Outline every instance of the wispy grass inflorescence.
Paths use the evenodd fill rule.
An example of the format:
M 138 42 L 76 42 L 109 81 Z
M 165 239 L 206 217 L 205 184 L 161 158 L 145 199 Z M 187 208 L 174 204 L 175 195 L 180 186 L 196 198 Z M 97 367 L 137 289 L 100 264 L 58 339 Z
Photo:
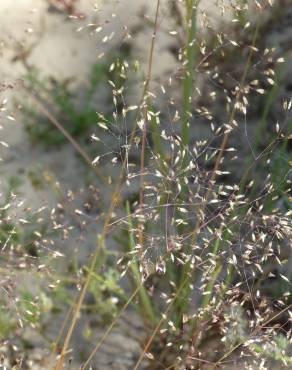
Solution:
M 112 203 L 105 226 L 104 239 L 113 226 L 119 226 L 128 236 L 129 246 L 118 262 L 123 276 L 128 275 L 133 284 L 133 306 L 145 322 L 146 342 L 133 369 L 138 369 L 146 357 L 152 363 L 151 368 L 199 368 L 203 366 L 214 369 L 239 355 L 239 362 L 245 363 L 245 356 L 254 356 L 250 361 L 265 363 L 265 348 L 271 337 L 277 341 L 283 329 L 289 338 L 289 312 L 291 305 L 291 287 L 288 263 L 290 261 L 291 211 L 279 206 L 279 200 L 291 191 L 288 167 L 280 189 L 268 170 L 261 169 L 262 177 L 256 184 L 252 178 L 253 171 L 263 163 L 270 164 L 278 145 L 285 151 L 289 135 L 286 122 L 290 122 L 290 102 L 285 104 L 283 124 L 277 123 L 270 135 L 270 141 L 260 148 L 257 130 L 255 142 L 249 141 L 246 127 L 249 108 L 265 91 L 264 84 L 272 84 L 272 68 L 283 59 L 273 56 L 273 50 L 261 49 L 261 21 L 243 23 L 243 12 L 239 11 L 241 28 L 249 31 L 246 39 L 236 39 L 236 34 L 220 34 L 217 38 L 218 45 L 208 52 L 208 41 L 200 41 L 196 26 L 197 3 L 192 1 L 186 2 L 186 25 L 187 42 L 185 47 L 182 106 L 183 113 L 181 117 L 178 109 L 173 112 L 172 101 L 168 109 L 168 116 L 154 109 L 156 95 L 150 90 L 151 66 L 155 62 L 154 43 L 158 28 L 160 2 L 158 0 L 146 83 L 141 108 L 142 119 L 139 113 L 122 168 L 119 184 L 113 199 L 122 197 L 120 192 L 124 179 L 130 184 L 140 176 L 138 201 L 126 202 L 127 214 L 119 218 L 112 215 L 116 202 Z M 208 94 L 209 103 L 200 104 L 200 97 L 194 100 L 193 92 L 196 82 L 195 73 L 205 76 L 216 88 Z M 226 72 L 219 58 L 228 58 L 228 54 L 237 53 L 243 57 L 237 71 Z M 245 134 L 253 160 L 247 161 L 242 156 L 241 148 L 236 148 L 236 138 Z M 271 103 L 276 97 L 276 91 L 273 87 L 267 99 L 263 120 L 267 121 Z M 203 119 L 211 132 L 206 138 L 198 138 L 197 130 Z M 256 81 L 257 65 L 266 65 L 268 73 Z M 276 280 L 275 291 L 267 293 L 263 281 Z M 239 181 L 233 183 L 229 166 L 233 168 L 233 161 L 242 168 L 234 170 Z M 140 159 L 136 162 L 130 160 L 131 150 L 140 149 Z M 85 282 L 77 307 L 79 313 L 87 286 Z M 86 367 L 102 344 L 100 341 L 82 368 Z M 213 354 L 209 353 L 207 343 L 215 337 Z M 172 88 L 171 81 L 167 87 L 160 87 L 164 94 Z M 198 96 L 209 89 L 210 84 L 201 91 L 196 85 Z M 216 99 L 225 101 L 224 106 L 217 108 Z M 115 320 L 106 332 L 103 341 L 117 321 Z M 283 363 L 287 362 L 287 354 L 282 354 Z M 63 357 L 68 345 L 68 339 L 63 348 Z M 264 10 L 257 4 L 259 16 Z M 55 369 L 61 369 L 61 361 Z M 124 306 L 118 316 L 125 310 Z
M 104 64 L 98 72 L 98 85 L 112 92 L 104 110 L 97 106 L 94 115 L 96 123 L 91 123 L 92 109 L 87 104 L 86 115 L 70 107 L 74 124 L 82 122 L 82 117 L 86 117 L 86 131 L 63 126 L 61 117 L 66 116 L 66 103 L 58 107 L 60 117 L 55 118 L 37 96 L 39 91 L 28 92 L 37 108 L 66 139 L 87 165 L 84 171 L 88 184 L 79 194 L 88 196 L 86 203 L 75 207 L 77 190 L 63 191 L 54 176 L 48 170 L 45 174 L 46 186 L 52 187 L 58 202 L 49 215 L 52 224 L 46 227 L 61 233 L 64 241 L 73 230 L 82 235 L 78 240 L 78 248 L 94 229 L 96 244 L 90 251 L 87 262 L 79 261 L 78 251 L 66 266 L 67 277 L 61 267 L 46 261 L 35 269 L 43 270 L 48 263 L 53 294 L 49 296 L 52 305 L 62 295 L 61 311 L 68 306 L 68 312 L 53 346 L 50 367 L 59 370 L 66 368 L 73 339 L 81 333 L 77 328 L 81 318 L 89 314 L 96 317 L 103 332 L 95 342 L 92 328 L 87 331 L 90 349 L 83 355 L 81 369 L 94 368 L 94 363 L 113 329 L 118 327 L 124 315 L 138 315 L 144 331 L 139 333 L 140 351 L 132 360 L 131 369 L 194 369 L 245 368 L 272 369 L 275 363 L 288 368 L 291 364 L 291 239 L 292 233 L 291 210 L 291 97 L 282 87 L 289 54 L 269 45 L 265 31 L 268 26 L 263 21 L 277 5 L 267 1 L 249 1 L 220 2 L 221 13 L 231 16 L 229 24 L 220 23 L 214 28 L 201 8 L 201 2 L 194 0 L 164 2 L 156 0 L 153 17 L 144 17 L 151 29 L 147 62 L 142 68 L 136 59 L 135 48 Z M 15 224 L 7 212 L 15 197 L 12 191 L 1 208 L 1 232 L 2 258 L 19 253 L 19 224 L 35 223 L 21 217 Z M 159 58 L 159 35 L 172 39 L 171 53 L 175 52 L 177 68 L 159 76 L 155 73 Z M 35 245 L 50 249 L 52 258 L 59 257 L 53 236 L 47 240 L 44 233 L 34 231 L 35 240 L 28 253 L 18 258 L 25 264 L 29 258 L 39 261 Z M 27 294 L 21 306 L 28 316 L 38 316 Z M 125 28 L 124 40 L 128 44 L 141 30 Z M 105 31 L 97 24 L 91 23 L 78 30 L 91 29 L 95 35 Z M 97 82 L 93 81 L 87 95 L 93 105 Z M 163 23 L 167 14 L 175 27 L 171 29 Z M 104 44 L 114 37 L 112 33 L 101 37 Z M 83 138 L 90 130 L 90 144 Z M 69 13 L 76 12 L 73 1 Z M 72 287 L 78 292 L 72 299 Z M 62 102 L 69 100 L 65 93 Z M 8 245 L 11 255 L 6 256 Z

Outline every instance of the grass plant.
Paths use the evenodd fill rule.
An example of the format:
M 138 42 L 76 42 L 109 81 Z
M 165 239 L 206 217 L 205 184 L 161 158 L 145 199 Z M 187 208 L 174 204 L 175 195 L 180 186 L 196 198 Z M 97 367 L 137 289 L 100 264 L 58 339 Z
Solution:
M 52 262 L 46 272 L 54 282 L 50 285 L 54 293 L 38 297 L 36 304 L 30 292 L 23 293 L 21 303 L 22 317 L 35 328 L 42 319 L 41 311 L 70 306 L 52 348 L 51 368 L 57 370 L 65 369 L 79 319 L 82 315 L 95 314 L 104 332 L 95 343 L 89 342 L 91 350 L 81 365 L 82 370 L 93 368 L 94 361 L 111 332 L 130 309 L 134 309 L 144 327 L 141 337 L 141 349 L 132 363 L 132 370 L 148 369 L 223 369 L 228 362 L 237 367 L 271 369 L 273 361 L 289 368 L 291 347 L 291 270 L 288 264 L 291 259 L 291 121 L 292 100 L 290 96 L 279 102 L 280 87 L 283 82 L 283 57 L 275 54 L 275 50 L 262 47 L 263 40 L 261 18 L 268 10 L 256 1 L 257 20 L 249 20 L 248 3 L 241 1 L 229 8 L 222 5 L 222 11 L 232 11 L 234 27 L 227 33 L 219 33 L 209 42 L 199 29 L 200 2 L 195 0 L 175 1 L 176 17 L 182 16 L 182 22 L 176 22 L 176 29 L 166 31 L 172 36 L 181 34 L 178 70 L 163 80 L 155 79 L 155 63 L 159 63 L 156 44 L 163 25 L 164 9 L 161 0 L 156 0 L 153 27 L 144 79 L 139 86 L 140 102 L 128 102 L 126 94 L 130 68 L 123 56 L 110 63 L 95 65 L 88 86 L 84 110 L 78 113 L 66 87 L 58 85 L 54 95 L 38 80 L 33 80 L 34 93 L 28 85 L 26 89 L 36 107 L 55 128 L 44 127 L 52 134 L 67 140 L 87 164 L 89 169 L 99 179 L 102 202 L 98 202 L 98 189 L 94 188 L 96 198 L 76 208 L 74 191 L 63 192 L 53 174 L 47 173 L 46 179 L 56 195 L 56 205 L 48 216 L 52 222 L 52 230 L 61 230 L 64 241 L 76 229 L 84 236 L 93 224 L 97 234 L 96 243 L 83 266 L 75 254 L 67 271 L 70 277 L 62 277 Z M 47 260 L 42 260 L 43 254 L 18 253 L 23 243 L 7 211 L 18 195 L 12 190 L 10 195 L 1 206 L 0 240 L 3 251 L 10 248 L 6 258 L 14 257 L 21 258 L 18 268 L 45 269 Z M 41 245 L 45 246 L 54 258 L 63 257 L 56 246 L 60 241 L 54 233 L 49 240 L 46 227 L 32 232 L 34 252 Z M 92 107 L 97 87 L 106 80 L 113 90 L 107 115 Z M 158 95 L 160 90 L 169 95 L 172 89 L 179 88 L 181 94 L 176 106 L 172 97 L 161 109 Z M 79 141 L 92 130 L 91 137 L 96 145 L 95 159 Z M 62 114 L 57 117 L 46 107 L 47 97 L 73 125 L 66 128 L 62 123 Z M 5 315 L 0 312 L 0 336 L 7 336 L 11 326 L 5 323 Z M 259 125 L 253 129 L 253 139 L 249 140 L 247 126 L 253 113 Z M 240 63 L 227 72 L 223 63 L 234 55 Z M 279 295 L 268 294 L 263 283 L 275 282 Z M 245 159 L 238 144 L 243 135 L 249 150 Z M 275 105 L 280 113 L 279 120 L 274 124 L 272 112 Z M 34 132 L 37 143 L 49 137 Z M 32 219 L 21 217 L 19 224 L 33 223 Z M 96 204 L 101 205 L 98 214 L 90 213 Z M 201 132 L 203 124 L 208 134 L 202 139 Z M 256 103 L 262 106 L 261 113 L 257 114 Z M 172 82 L 176 74 L 183 78 Z M 77 291 L 74 301 L 72 295 L 76 287 Z M 111 136 L 116 142 L 105 141 Z M 104 152 L 100 143 L 109 151 Z

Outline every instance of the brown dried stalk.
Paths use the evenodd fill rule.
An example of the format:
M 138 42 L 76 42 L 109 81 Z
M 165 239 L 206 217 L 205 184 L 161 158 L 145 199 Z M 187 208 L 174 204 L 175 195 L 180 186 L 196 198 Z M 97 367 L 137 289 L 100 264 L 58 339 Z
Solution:
M 64 361 L 70 341 L 78 319 L 80 315 L 81 308 L 90 282 L 92 273 L 96 265 L 96 262 L 100 251 L 101 243 L 103 243 L 109 227 L 112 214 L 119 200 L 119 196 L 121 191 L 123 180 L 123 169 L 126 164 L 127 158 L 125 158 L 123 162 L 122 168 L 119 176 L 117 182 L 115 189 L 111 198 L 111 202 L 107 213 L 105 217 L 104 225 L 103 226 L 96 249 L 91 261 L 87 276 L 76 303 L 73 313 L 70 325 L 65 338 L 63 346 L 60 355 L 54 370 L 62 370 Z M 151 45 L 149 62 L 148 63 L 148 78 L 147 78 L 142 96 L 141 107 L 145 99 L 145 97 L 148 90 L 149 84 L 151 78 L 152 64 L 154 45 L 155 37 L 153 37 Z M 129 143 L 130 149 L 132 147 L 136 131 L 136 126 L 134 126 L 131 135 Z M 156 14 L 158 15 L 160 0 L 157 0 L 157 10 Z M 157 29 L 157 21 L 156 23 L 155 29 Z

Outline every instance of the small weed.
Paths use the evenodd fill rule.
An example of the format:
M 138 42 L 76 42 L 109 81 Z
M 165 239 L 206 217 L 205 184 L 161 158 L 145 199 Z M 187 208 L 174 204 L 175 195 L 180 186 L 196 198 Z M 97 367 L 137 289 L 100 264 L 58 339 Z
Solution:
M 62 81 L 57 80 L 51 77 L 40 77 L 37 72 L 29 72 L 25 79 L 25 84 L 26 90 L 33 93 L 42 101 L 44 105 L 50 107 L 62 123 L 64 127 L 73 138 L 80 138 L 86 144 L 88 141 L 85 136 L 88 132 L 97 126 L 97 121 L 102 122 L 107 122 L 106 116 L 98 117 L 95 107 L 95 102 L 98 96 L 107 96 L 107 81 L 110 80 L 118 87 L 126 78 L 123 63 L 123 59 L 130 57 L 130 48 L 121 48 L 121 54 L 117 56 L 113 55 L 104 63 L 97 62 L 92 66 L 88 78 L 88 82 L 84 85 L 82 95 L 70 87 L 74 81 L 69 79 Z M 25 115 L 31 122 L 27 122 L 26 126 L 30 139 L 34 143 L 43 143 L 46 145 L 60 145 L 65 143 L 66 139 L 62 133 L 55 129 L 46 118 L 39 114 L 29 102 L 22 104 L 22 109 Z M 117 104 L 122 104 L 122 102 L 117 102 Z

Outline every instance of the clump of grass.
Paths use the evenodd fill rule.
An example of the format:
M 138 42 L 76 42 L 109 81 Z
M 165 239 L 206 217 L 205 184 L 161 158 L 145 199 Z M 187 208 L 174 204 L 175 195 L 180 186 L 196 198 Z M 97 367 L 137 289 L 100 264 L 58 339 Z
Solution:
M 181 133 L 164 130 L 163 123 L 154 122 L 149 126 L 153 131 L 153 147 L 147 143 L 147 115 L 158 117 L 144 99 L 141 105 L 143 124 L 138 120 L 138 126 L 141 130 L 141 164 L 140 201 L 131 205 L 132 214 L 128 203 L 126 216 L 114 224 L 126 224 L 130 235 L 129 244 L 130 258 L 125 256 L 118 261 L 125 274 L 129 269 L 134 281 L 134 295 L 140 295 L 139 305 L 142 318 L 148 317 L 146 345 L 133 369 L 137 369 L 145 355 L 152 360 L 152 368 L 160 368 L 162 362 L 168 369 L 207 363 L 214 369 L 240 349 L 246 353 L 255 349 L 252 344 L 258 335 L 264 336 L 264 327 L 289 311 L 289 290 L 274 302 L 268 297 L 259 289 L 253 290 L 254 281 L 263 273 L 264 265 L 275 258 L 280 266 L 285 262 L 279 251 L 291 236 L 290 213 L 279 210 L 275 203 L 269 211 L 264 208 L 267 198 L 275 196 L 275 190 L 268 174 L 263 180 L 262 186 L 256 190 L 257 197 L 251 196 L 252 183 L 244 187 L 219 179 L 229 172 L 220 169 L 225 158 L 237 149 L 228 146 L 228 139 L 240 123 L 241 115 L 246 116 L 251 87 L 249 72 L 257 61 L 253 54 L 257 52 L 256 44 L 260 26 L 254 28 L 253 41 L 243 69 L 240 83 L 231 88 L 228 104 L 229 110 L 228 122 L 215 126 L 211 123 L 212 137 L 205 140 L 190 140 L 189 123 L 195 60 L 196 7 L 193 1 L 186 2 L 187 24 L 187 36 L 185 69 L 186 73 L 183 83 L 183 116 L 181 120 Z M 214 352 L 209 358 L 204 358 L 204 343 L 209 334 L 216 331 L 219 353 Z M 110 210 L 106 218 L 105 229 L 110 227 L 108 223 L 120 189 L 112 198 Z M 246 314 L 241 311 L 242 323 L 234 321 L 235 308 L 243 307 Z M 62 351 L 66 350 L 76 322 L 74 315 L 72 324 Z M 268 144 L 263 154 L 259 153 L 259 160 L 269 158 L 273 155 Z M 211 142 L 220 136 L 224 136 L 220 148 L 212 146 Z M 141 284 L 152 284 L 151 295 Z M 90 356 L 90 361 L 103 342 L 99 342 Z M 126 158 L 127 167 L 126 178 L 130 181 L 131 175 Z M 152 175 L 151 180 L 145 181 L 145 171 Z M 251 165 L 243 171 L 245 181 Z M 132 163 L 133 175 L 140 170 Z M 276 335 L 278 328 L 276 324 L 270 332 Z M 236 49 L 239 43 L 227 39 Z M 61 369 L 63 359 L 57 363 L 56 369 Z M 146 83 L 146 94 L 149 87 L 149 74 Z M 79 310 L 83 299 L 81 294 L 79 298 Z M 162 312 L 156 319 L 155 312 Z M 154 57 L 151 52 L 150 66 Z M 265 90 L 257 88 L 259 94 Z M 89 366 L 89 359 L 83 367 Z
M 235 33 L 221 34 L 209 46 L 208 41 L 200 40 L 197 28 L 198 2 L 189 0 L 184 3 L 186 36 L 182 64 L 183 78 L 180 85 L 181 99 L 173 114 L 173 100 L 167 108 L 168 115 L 160 111 L 155 99 L 158 93 L 152 85 L 156 37 L 159 32 L 161 5 L 158 0 L 146 73 L 139 105 L 128 105 L 123 96 L 123 86 L 128 78 L 109 80 L 113 95 L 113 109 L 107 118 L 101 113 L 95 114 L 95 119 L 103 118 L 99 123 L 103 138 L 112 135 L 120 144 L 106 142 L 108 153 L 97 153 L 92 163 L 93 168 L 101 166 L 101 157 L 109 158 L 114 170 L 106 181 L 111 194 L 109 203 L 94 220 L 99 228 L 95 250 L 90 254 L 88 266 L 75 265 L 73 284 L 79 289 L 74 305 L 70 299 L 63 302 L 71 306 L 65 323 L 57 339 L 63 338 L 63 343 L 55 364 L 55 370 L 62 370 L 80 316 L 89 309 L 98 311 L 102 322 L 106 309 L 110 307 L 110 322 L 98 342 L 92 345 L 92 351 L 81 367 L 87 368 L 122 314 L 131 306 L 137 311 L 144 326 L 141 352 L 133 366 L 133 370 L 139 369 L 143 360 L 147 360 L 151 369 L 222 368 L 227 362 L 258 366 L 272 359 L 289 365 L 289 341 L 291 337 L 291 273 L 285 268 L 291 259 L 291 207 L 279 205 L 279 198 L 289 203 L 291 190 L 289 146 L 292 102 L 289 96 L 281 103 L 282 115 L 273 127 L 269 120 L 272 103 L 276 105 L 276 87 L 280 82 L 273 69 L 283 58 L 274 55 L 274 51 L 260 48 L 261 32 L 260 19 L 254 24 L 247 21 L 246 4 L 242 2 L 236 7 L 238 28 L 247 34 L 246 39 L 236 38 Z M 266 97 L 259 128 L 255 130 L 255 140 L 251 146 L 246 128 L 250 110 L 254 113 L 259 110 L 253 107 L 259 101 L 258 94 Z M 194 88 L 200 96 L 200 88 L 196 84 L 198 75 L 210 89 L 210 84 L 216 86 L 206 97 L 206 102 L 194 99 Z M 276 296 L 264 289 L 262 281 L 284 280 Z M 230 59 L 235 55 L 240 64 L 229 72 L 220 63 L 220 57 L 224 62 L 227 53 Z M 246 161 L 236 144 L 243 136 L 253 159 Z M 80 229 L 85 228 L 91 216 L 78 209 L 73 211 L 80 219 Z M 207 125 L 209 134 L 204 138 L 198 137 L 199 121 Z M 112 253 L 109 246 L 116 235 L 119 249 Z M 257 79 L 258 65 L 267 67 L 265 75 Z M 73 106 L 61 97 L 62 110 L 71 110 Z M 261 178 L 254 182 L 252 170 L 261 168 Z M 260 141 L 263 132 L 271 128 L 268 142 Z M 97 82 L 93 75 L 88 97 L 92 95 Z M 169 81 L 167 89 L 161 86 L 164 93 L 177 85 Z M 136 185 L 136 192 L 127 197 L 125 192 Z M 234 178 L 230 172 L 234 162 L 238 164 Z M 259 17 L 265 11 L 257 4 Z M 212 351 L 208 347 L 212 337 L 214 341 Z M 94 305 L 87 303 L 94 296 Z M 273 85 L 270 91 L 265 88 L 268 84 Z M 137 158 L 130 157 L 134 151 Z M 272 338 L 273 346 L 268 345 Z
M 223 133 L 224 139 L 220 149 L 211 149 L 207 140 L 195 142 L 189 150 L 190 162 L 186 168 L 181 167 L 181 160 L 185 158 L 186 135 L 184 129 L 184 139 L 177 134 L 173 135 L 162 132 L 161 137 L 165 140 L 168 154 L 164 168 L 169 168 L 168 175 L 156 167 L 156 158 L 148 163 L 150 173 L 155 171 L 157 179 L 148 184 L 149 193 L 143 194 L 151 199 L 151 205 L 140 205 L 132 215 L 127 216 L 131 232 L 131 246 L 133 261 L 126 265 L 140 264 L 139 272 L 145 281 L 158 279 L 155 301 L 159 307 L 164 307 L 162 316 L 149 335 L 147 342 L 134 368 L 138 368 L 145 354 L 159 364 L 165 357 L 157 349 L 166 345 L 170 353 L 177 353 L 177 357 L 172 367 L 178 367 L 184 364 L 208 363 L 215 368 L 240 348 L 253 349 L 247 342 L 253 343 L 256 336 L 264 330 L 264 326 L 286 312 L 290 307 L 288 303 L 289 291 L 284 292 L 282 298 L 273 303 L 262 296 L 261 290 L 250 290 L 255 278 L 262 273 L 262 268 L 272 257 L 277 255 L 277 248 L 286 238 L 288 242 L 291 232 L 291 224 L 289 220 L 289 212 L 285 214 L 275 207 L 267 213 L 263 211 L 266 199 L 275 192 L 267 175 L 258 198 L 250 198 L 250 194 L 235 184 L 227 184 L 216 179 L 226 173 L 219 169 L 225 153 L 232 152 L 236 149 L 227 147 L 227 139 L 234 123 L 235 128 L 240 111 L 245 114 L 248 97 L 244 92 L 249 83 L 248 78 L 248 69 L 253 61 L 249 56 L 239 90 L 234 91 L 235 96 L 229 124 L 214 130 L 215 135 Z M 217 324 L 221 326 L 221 330 L 217 329 L 218 336 L 224 342 L 229 335 L 229 341 L 219 350 L 224 354 L 206 359 L 202 357 L 201 347 L 209 333 L 216 329 Z M 135 247 L 132 220 L 136 217 L 139 226 L 143 208 L 149 219 L 159 221 L 164 217 L 164 231 L 163 236 L 152 232 L 151 222 L 144 222 L 143 233 L 143 247 L 137 242 Z M 245 323 L 253 320 L 252 326 L 243 324 L 237 331 L 239 323 L 233 322 L 232 334 L 228 329 L 232 314 L 225 308 L 236 303 L 248 309 L 243 319 Z M 198 160 L 203 152 L 206 163 L 217 157 L 214 169 L 208 172 Z M 162 281 L 161 274 L 173 278 L 173 280 Z M 137 227 L 135 236 L 140 240 L 141 229 Z M 150 269 L 148 260 L 153 262 L 154 269 Z M 268 150 L 264 155 L 268 157 L 273 154 Z M 254 315 L 260 310 L 259 321 Z M 156 351 L 150 352 L 155 341 Z M 284 262 L 278 256 L 277 260 L 280 265 Z M 161 212 L 159 208 L 164 208 L 169 212 Z M 186 286 L 189 290 L 181 296 Z M 164 292 L 158 300 L 162 287 Z M 182 310 L 180 305 L 187 301 Z M 278 333 L 275 325 L 273 333 Z M 289 278 L 283 275 L 284 280 Z M 195 303 L 198 298 L 199 304 Z

